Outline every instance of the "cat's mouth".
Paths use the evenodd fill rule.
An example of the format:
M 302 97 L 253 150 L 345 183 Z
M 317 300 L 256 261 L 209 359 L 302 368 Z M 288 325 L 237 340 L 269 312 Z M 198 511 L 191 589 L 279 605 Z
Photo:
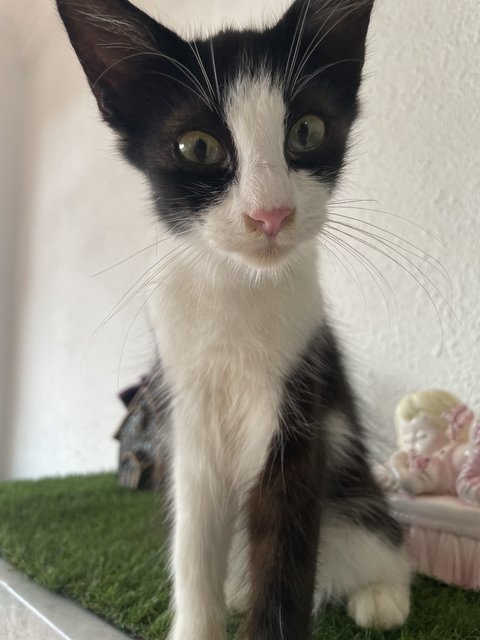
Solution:
M 219 220 L 215 217 L 210 217 L 206 229 L 207 239 L 216 249 L 242 263 L 247 267 L 261 270 L 266 269 L 278 268 L 298 246 L 298 233 L 296 233 L 296 216 L 292 215 L 290 219 L 282 224 L 280 228 L 273 233 L 269 233 L 259 225 L 252 223 L 245 215 L 241 221 L 241 225 L 234 226 L 227 220 Z

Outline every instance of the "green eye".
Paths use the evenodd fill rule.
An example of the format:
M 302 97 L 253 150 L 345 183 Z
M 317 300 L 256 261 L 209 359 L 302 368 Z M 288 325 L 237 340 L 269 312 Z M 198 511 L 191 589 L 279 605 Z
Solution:
M 287 138 L 287 146 L 290 151 L 296 154 L 307 153 L 319 147 L 324 141 L 326 133 L 326 127 L 324 121 L 319 117 L 315 115 L 305 115 L 296 122 L 289 131 Z
M 188 161 L 196 164 L 205 165 L 213 165 L 220 164 L 226 158 L 226 154 L 222 146 L 219 141 L 209 134 L 201 131 L 190 131 L 182 135 L 177 141 L 177 148 L 182 157 Z

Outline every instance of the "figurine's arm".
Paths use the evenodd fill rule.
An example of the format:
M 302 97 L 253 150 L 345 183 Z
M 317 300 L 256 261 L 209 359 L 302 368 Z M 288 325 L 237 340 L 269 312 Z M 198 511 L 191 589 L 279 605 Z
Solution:
M 415 495 L 426 493 L 438 493 L 441 488 L 441 477 L 443 465 L 443 460 L 434 455 L 430 458 L 418 457 L 411 462 L 407 459 L 398 457 L 394 469 L 397 479 L 398 488 Z
M 425 467 L 397 467 L 398 479 L 398 483 L 400 488 L 412 494 L 434 493 L 438 491 L 439 479 L 436 467 L 432 460 L 428 460 Z
M 408 455 L 403 451 L 396 451 L 389 459 L 386 463 L 382 464 L 376 465 L 374 469 L 374 473 L 377 481 L 384 491 L 395 491 L 399 489 L 398 479 L 398 475 L 395 471 L 395 468 L 400 464 L 408 464 Z
M 431 457 L 418 457 L 411 459 L 405 451 L 397 451 L 390 458 L 386 464 L 375 467 L 375 474 L 378 481 L 383 489 L 389 491 L 397 491 L 402 490 L 415 495 L 426 493 L 439 493 L 442 485 L 442 472 L 444 465 L 443 459 L 435 455 Z

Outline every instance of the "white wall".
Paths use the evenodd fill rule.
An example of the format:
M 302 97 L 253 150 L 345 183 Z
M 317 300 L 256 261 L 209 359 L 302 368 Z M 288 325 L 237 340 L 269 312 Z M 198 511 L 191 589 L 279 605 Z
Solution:
M 354 152 L 356 159 L 347 172 L 347 198 L 377 198 L 378 203 L 365 206 L 395 213 L 430 231 L 440 242 L 435 241 L 416 227 L 384 214 L 370 213 L 369 220 L 407 238 L 413 243 L 438 259 L 449 272 L 452 288 L 452 306 L 458 322 L 427 280 L 420 278 L 438 307 L 438 318 L 431 301 L 414 279 L 382 257 L 378 262 L 392 287 L 399 311 L 392 309 L 390 322 L 372 282 L 365 277 L 365 292 L 370 310 L 365 314 L 360 311 L 363 301 L 352 282 L 342 291 L 335 306 L 336 316 L 346 321 L 345 339 L 350 334 L 350 349 L 359 389 L 374 412 L 375 428 L 390 429 L 392 408 L 403 394 L 414 389 L 438 386 L 452 390 L 480 412 L 480 254 L 479 247 L 480 225 L 480 68 L 478 64 L 480 24 L 479 6 L 477 0 L 462 0 L 452 3 L 445 0 L 385 0 L 378 3 L 371 30 L 372 38 L 364 88 L 365 117 L 361 123 L 361 140 Z M 449 290 L 431 267 L 425 273 L 445 291 Z M 353 209 L 341 212 L 367 219 L 368 212 Z
M 451 275 L 456 322 L 428 280 L 422 280 L 436 303 L 444 330 L 441 342 L 438 318 L 427 295 L 412 277 L 369 247 L 358 245 L 388 279 L 398 307 L 387 313 L 383 298 L 363 267 L 347 254 L 359 283 L 327 253 L 323 271 L 333 315 L 346 344 L 355 380 L 375 432 L 390 434 L 392 409 L 403 392 L 436 384 L 453 390 L 480 410 L 480 319 L 477 286 L 480 276 L 480 254 L 477 243 L 480 194 L 479 127 L 480 82 L 478 60 L 480 21 L 477 0 L 401 0 L 379 0 L 371 29 L 372 38 L 364 88 L 364 115 L 357 132 L 351 161 L 340 199 L 376 199 L 354 205 L 362 209 L 336 209 L 337 213 L 362 219 L 398 234 L 439 259 Z M 120 367 L 122 347 L 139 305 L 134 302 L 107 324 L 91 343 L 90 336 L 148 263 L 148 252 L 96 278 L 89 276 L 150 244 L 153 231 L 143 180 L 115 155 L 110 135 L 99 121 L 94 102 L 51 6 L 29 0 L 5 0 L 4 8 L 19 25 L 23 53 L 27 61 L 28 116 L 25 125 L 28 136 L 28 157 L 22 179 L 27 182 L 23 194 L 24 222 L 16 248 L 18 253 L 14 392 L 11 416 L 1 442 L 0 477 L 25 477 L 113 468 L 117 449 L 110 437 L 123 411 L 115 396 L 118 387 L 142 374 L 150 359 L 149 337 L 140 315 L 134 323 Z M 138 4 L 186 30 L 193 24 L 219 24 L 230 17 L 243 21 L 269 13 L 279 2 L 247 2 L 154 0 Z M 365 208 L 389 211 L 431 231 L 442 243 L 434 242 L 427 233 L 395 216 L 369 211 Z M 426 276 L 448 290 L 431 266 Z M 386 299 L 392 295 L 384 284 Z M 380 234 L 373 226 L 364 229 Z

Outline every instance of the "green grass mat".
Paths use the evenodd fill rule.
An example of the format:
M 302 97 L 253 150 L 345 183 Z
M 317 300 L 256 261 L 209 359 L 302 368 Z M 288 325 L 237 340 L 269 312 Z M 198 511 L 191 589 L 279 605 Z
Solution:
M 112 475 L 100 475 L 0 484 L 0 555 L 34 580 L 51 590 L 70 597 L 137 638 L 148 640 L 165 640 L 170 617 L 167 612 L 169 584 L 166 568 L 165 536 L 162 528 L 161 507 L 158 496 L 140 492 L 134 493 L 118 488 Z M 413 594 L 413 612 L 409 621 L 400 631 L 385 633 L 358 630 L 341 608 L 329 607 L 316 619 L 314 638 L 321 640 L 480 640 L 480 593 L 452 588 L 427 579 L 417 579 Z M 235 626 L 232 622 L 229 637 L 233 639 Z

